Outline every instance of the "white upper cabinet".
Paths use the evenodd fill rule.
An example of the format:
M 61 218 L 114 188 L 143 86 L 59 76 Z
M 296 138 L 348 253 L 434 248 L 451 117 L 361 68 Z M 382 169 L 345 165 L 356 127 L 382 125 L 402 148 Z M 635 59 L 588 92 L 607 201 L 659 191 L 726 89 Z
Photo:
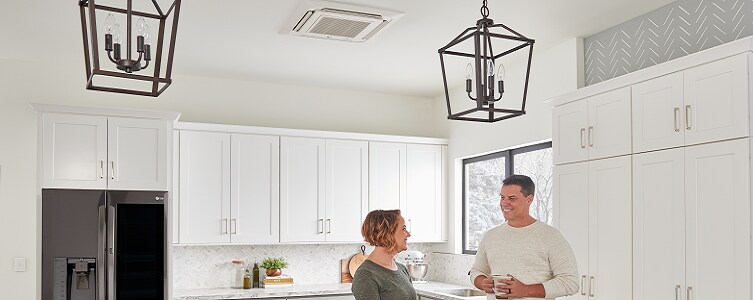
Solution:
M 630 88 L 621 88 L 553 108 L 553 136 L 554 160 L 557 164 L 624 155 L 631 153 L 630 102 Z
M 117 189 L 128 190 L 167 190 L 168 159 L 169 155 L 167 145 L 170 134 L 168 130 L 168 121 L 164 120 L 49 113 L 42 115 L 43 145 L 43 188 Z
M 370 201 L 369 206 L 370 210 L 380 209 L 385 210 L 400 209 L 412 236 L 409 241 L 414 242 L 435 242 L 444 240 L 444 223 L 443 158 L 443 148 L 439 145 L 412 144 L 381 142 L 369 142 L 370 158 L 369 192 Z
M 748 116 L 748 55 L 743 54 L 702 65 L 653 79 L 632 86 L 633 94 L 633 148 L 636 153 L 748 136 L 749 131 Z
M 748 118 L 749 110 L 748 71 L 749 67 L 748 58 L 750 54 L 745 54 L 709 63 L 689 69 L 684 72 L 685 100 L 684 114 L 686 115 L 685 124 L 685 141 L 688 145 L 747 136 L 749 132 Z
M 406 199 L 406 163 L 407 151 L 406 144 L 402 143 L 380 142 L 369 142 L 369 210 L 381 209 L 386 210 L 401 209 L 401 200 Z
M 177 218 L 181 243 L 188 244 L 227 243 L 254 244 L 273 243 L 279 242 L 279 138 L 275 136 L 236 134 L 181 130 L 180 135 L 179 219 Z
M 638 153 L 658 149 L 664 149 L 684 145 L 684 133 L 685 129 L 684 122 L 683 77 L 682 73 L 678 72 L 640 83 L 632 86 L 632 108 L 633 146 L 634 152 Z
M 326 242 L 357 242 L 364 241 L 360 230 L 363 221 L 368 211 L 368 141 L 336 140 L 326 140 L 326 218 L 325 222 L 326 228 Z
M 180 165 L 179 234 L 181 243 L 230 243 L 230 166 L 231 160 L 230 135 L 222 133 L 180 131 Z
M 443 159 L 442 146 L 436 145 L 407 144 L 406 189 L 406 199 L 403 212 L 406 223 L 411 234 L 410 242 L 420 242 L 441 241 L 443 237 L 443 216 L 442 163 Z
M 281 221 L 280 230 L 280 242 L 325 242 L 325 181 L 320 179 L 325 179 L 325 140 L 312 138 L 282 137 L 281 142 L 280 197 L 280 217 Z
M 360 229 L 368 208 L 368 141 L 332 140 L 291 137 L 282 137 L 281 152 L 281 242 L 359 242 L 363 240 Z
M 230 226 L 231 242 L 236 243 L 279 243 L 279 137 L 273 136 L 242 134 L 231 134 L 231 155 L 230 176 L 231 186 L 230 197 L 231 211 Z

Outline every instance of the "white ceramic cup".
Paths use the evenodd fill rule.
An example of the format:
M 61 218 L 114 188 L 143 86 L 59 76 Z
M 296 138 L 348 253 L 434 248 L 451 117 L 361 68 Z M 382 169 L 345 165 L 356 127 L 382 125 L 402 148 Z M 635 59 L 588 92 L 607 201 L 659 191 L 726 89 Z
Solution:
M 513 278 L 512 277 L 505 275 L 492 275 L 493 284 L 493 288 L 495 296 L 504 295 L 508 294 L 508 285 L 505 283 L 500 281 L 503 279 L 506 280 L 510 280 Z

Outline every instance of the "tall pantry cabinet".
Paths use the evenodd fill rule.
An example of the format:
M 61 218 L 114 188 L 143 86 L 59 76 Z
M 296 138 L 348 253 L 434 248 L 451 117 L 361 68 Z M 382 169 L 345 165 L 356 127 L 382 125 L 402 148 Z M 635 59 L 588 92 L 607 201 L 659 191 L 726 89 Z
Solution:
M 618 90 L 630 92 L 630 108 L 620 113 L 629 117 L 629 153 L 614 153 L 615 158 L 595 159 L 589 157 L 555 156 L 555 223 L 569 241 L 577 256 L 581 290 L 567 299 L 633 299 L 637 300 L 670 299 L 704 300 L 709 299 L 751 299 L 752 276 L 751 223 L 751 93 L 750 88 L 753 38 L 746 38 L 642 70 L 553 99 L 554 133 L 563 129 L 555 123 L 558 117 L 565 116 L 578 104 Z M 579 145 L 577 141 L 563 141 L 562 138 L 579 136 L 553 134 L 553 145 Z

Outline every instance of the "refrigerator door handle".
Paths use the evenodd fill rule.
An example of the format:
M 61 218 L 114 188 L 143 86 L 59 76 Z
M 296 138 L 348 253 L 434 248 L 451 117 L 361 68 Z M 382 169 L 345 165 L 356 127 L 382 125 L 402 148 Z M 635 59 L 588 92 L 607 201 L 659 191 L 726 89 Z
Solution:
M 105 267 L 105 260 L 107 245 L 106 235 L 107 228 L 105 206 L 101 205 L 98 210 L 98 245 L 96 261 L 96 281 L 97 299 L 105 299 L 106 286 Z
M 114 206 L 108 205 L 107 208 L 107 248 L 106 252 L 107 258 L 107 299 L 115 299 L 115 264 L 114 260 L 115 250 L 115 210 Z

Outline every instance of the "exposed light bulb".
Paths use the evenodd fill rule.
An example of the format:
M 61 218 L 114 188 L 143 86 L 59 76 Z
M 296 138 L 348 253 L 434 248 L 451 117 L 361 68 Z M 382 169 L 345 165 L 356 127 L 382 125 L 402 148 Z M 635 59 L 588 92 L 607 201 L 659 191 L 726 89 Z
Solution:
M 114 15 L 111 13 L 109 13 L 106 18 L 105 21 L 105 26 L 106 34 L 112 34 L 113 28 L 114 25 L 116 24 L 115 21 Z
M 500 80 L 506 79 L 505 78 L 506 73 L 505 70 L 504 66 L 501 62 L 498 66 L 497 73 L 497 78 Z
M 116 23 L 113 27 L 113 31 L 112 32 L 114 39 L 114 43 L 119 44 L 120 44 L 121 40 L 121 34 L 120 25 Z
M 487 68 L 488 76 L 494 76 L 494 61 L 492 60 L 487 60 Z
M 466 79 L 471 79 L 471 78 L 473 71 L 473 67 L 471 63 L 470 62 L 467 64 L 466 71 Z
M 137 21 L 137 26 L 136 24 L 137 32 L 137 36 L 145 36 L 145 32 L 148 28 L 148 26 L 145 21 L 143 17 L 140 17 Z

